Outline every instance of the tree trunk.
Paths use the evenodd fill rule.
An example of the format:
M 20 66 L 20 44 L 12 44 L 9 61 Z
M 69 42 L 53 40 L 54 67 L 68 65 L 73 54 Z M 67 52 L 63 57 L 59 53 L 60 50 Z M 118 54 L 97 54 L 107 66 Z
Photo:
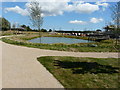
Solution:
M 116 41 L 115 46 L 117 46 L 117 38 L 116 36 Z
M 41 42 L 41 36 L 40 27 L 38 27 L 39 32 L 40 44 Z

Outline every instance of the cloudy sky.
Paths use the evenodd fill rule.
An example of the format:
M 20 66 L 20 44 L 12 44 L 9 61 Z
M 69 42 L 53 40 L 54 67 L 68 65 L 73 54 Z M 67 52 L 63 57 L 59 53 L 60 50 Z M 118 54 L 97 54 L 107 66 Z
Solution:
M 87 2 L 79 0 L 65 0 L 61 1 L 55 0 L 46 0 L 44 3 L 44 0 L 39 0 L 41 9 L 42 9 L 42 15 L 44 18 L 44 22 L 42 28 L 51 29 L 49 28 L 54 29 L 60 30 L 58 29 L 69 30 L 89 30 L 102 29 L 105 25 L 106 24 L 111 21 L 111 15 L 110 6 L 115 4 L 115 2 L 104 2 L 107 0 L 102 0 L 102 2 L 98 1 L 92 2 Z M 0 11 L 0 16 L 2 16 L 4 17 L 12 23 L 19 23 L 20 25 L 24 24 L 26 25 L 30 25 L 32 29 L 33 28 L 28 17 L 29 13 L 28 13 L 27 9 L 30 5 L 29 6 L 29 2 L 3 2 L 2 5 L 2 10 L 0 6 L 0 8 L 2 11 L 1 13 Z

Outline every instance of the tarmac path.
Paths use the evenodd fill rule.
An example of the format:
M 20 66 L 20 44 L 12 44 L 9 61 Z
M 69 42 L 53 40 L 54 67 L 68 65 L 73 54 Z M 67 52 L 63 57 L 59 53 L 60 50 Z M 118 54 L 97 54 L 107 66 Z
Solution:
M 19 46 L 8 44 L 1 41 L 0 42 L 0 51 L 1 49 L 0 55 L 2 56 L 0 59 L 0 67 L 2 67 L 2 69 L 0 73 L 0 77 L 2 77 L 2 80 L 0 80 L 1 81 L 0 84 L 3 84 L 0 87 L 5 88 L 63 88 L 63 87 L 59 82 L 58 80 L 54 78 L 54 76 L 48 71 L 47 71 L 45 67 L 37 61 L 37 57 L 46 56 L 67 56 L 82 57 L 86 57 L 103 58 L 118 58 L 118 53 L 112 53 L 108 52 L 104 53 L 90 52 L 72 52 L 60 51 L 48 50 L 33 48 L 31 48 Z

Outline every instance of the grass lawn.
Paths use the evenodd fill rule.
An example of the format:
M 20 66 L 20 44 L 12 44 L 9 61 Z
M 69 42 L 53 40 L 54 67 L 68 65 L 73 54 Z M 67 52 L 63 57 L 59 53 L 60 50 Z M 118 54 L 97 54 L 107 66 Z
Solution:
M 47 70 L 53 74 L 56 79 L 58 79 L 65 88 L 116 88 L 120 87 L 118 84 L 118 75 L 120 71 L 119 69 L 120 67 L 118 64 L 118 59 L 112 58 L 106 58 L 108 59 L 100 58 L 87 58 L 69 57 L 51 56 L 44 56 L 46 57 L 42 57 L 38 58 L 38 61 L 45 66 Z

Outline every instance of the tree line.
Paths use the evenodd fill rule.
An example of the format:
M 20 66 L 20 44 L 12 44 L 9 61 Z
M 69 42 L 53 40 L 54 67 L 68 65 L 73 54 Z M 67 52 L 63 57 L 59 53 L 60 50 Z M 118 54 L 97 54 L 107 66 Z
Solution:
M 31 29 L 30 26 L 24 25 L 25 24 L 21 25 L 16 25 L 15 22 L 12 26 L 11 24 L 6 18 L 2 17 L 0 17 L 0 31 L 14 30 L 25 31 L 33 31 L 38 32 L 38 30 L 36 29 Z M 50 29 L 47 31 L 48 30 L 43 28 L 42 27 L 41 32 L 52 32 L 52 29 Z

